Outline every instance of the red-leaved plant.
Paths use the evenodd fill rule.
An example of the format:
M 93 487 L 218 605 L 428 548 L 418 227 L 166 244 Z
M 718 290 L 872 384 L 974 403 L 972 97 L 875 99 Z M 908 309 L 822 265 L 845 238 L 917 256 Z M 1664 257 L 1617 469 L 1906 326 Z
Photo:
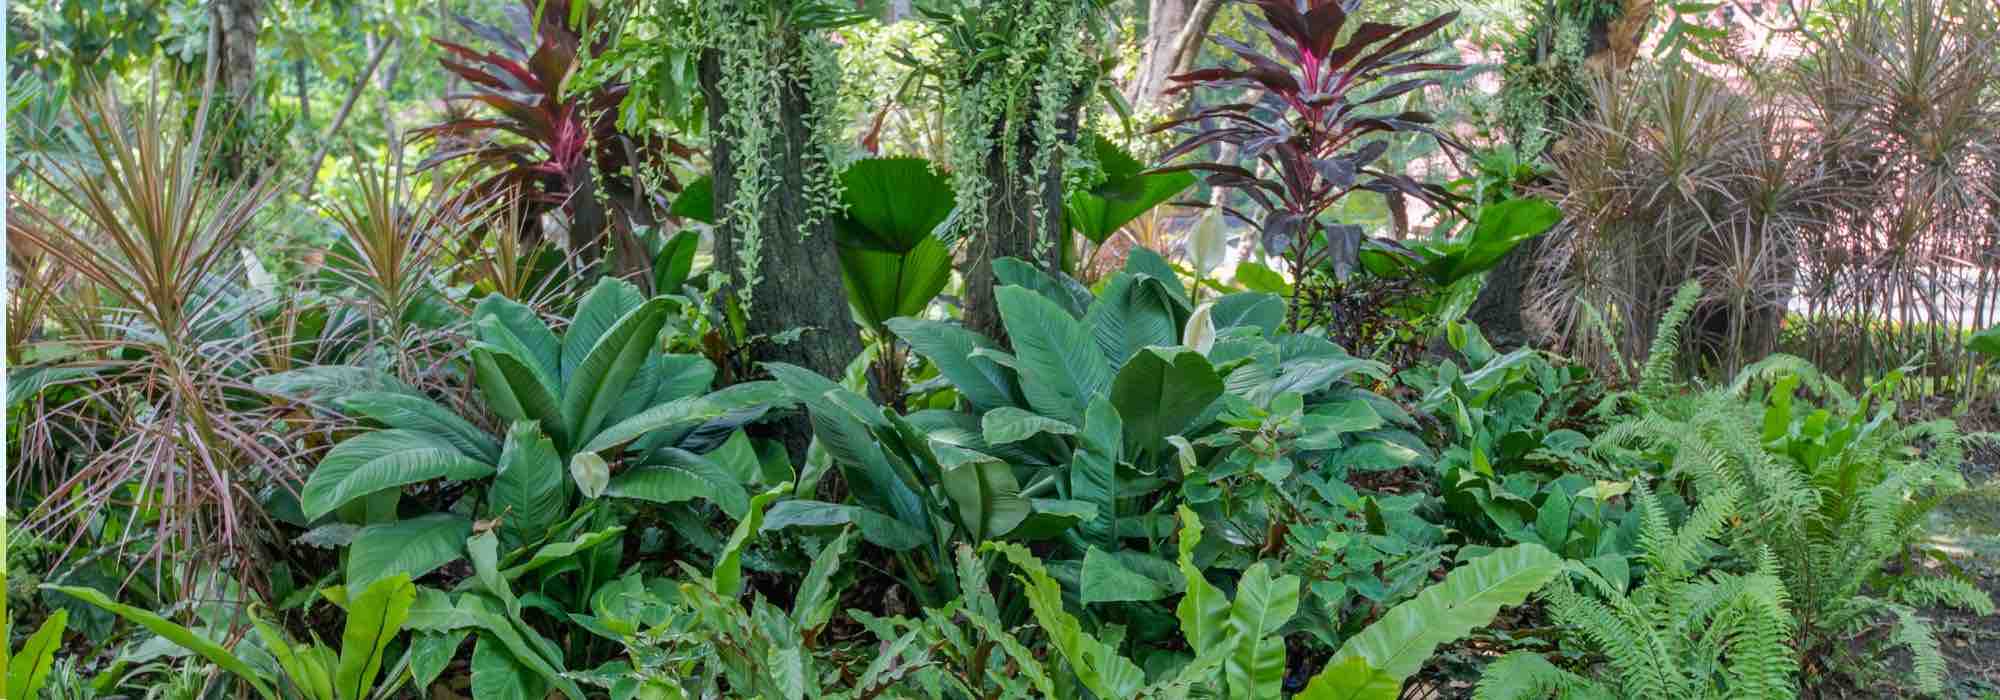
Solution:
M 568 222 L 568 249 L 588 264 L 598 260 L 606 235 L 617 237 L 620 253 L 645 250 L 630 238 L 636 227 L 650 226 L 667 207 L 661 192 L 650 191 L 648 183 L 666 192 L 678 192 L 681 186 L 664 162 L 667 157 L 688 158 L 695 152 L 684 144 L 658 135 L 626 133 L 618 127 L 618 109 L 629 88 L 620 81 L 578 90 L 565 90 L 564 81 L 577 69 L 584 55 L 583 36 L 570 24 L 572 0 L 521 0 L 524 17 L 535 19 L 526 44 L 502 29 L 460 16 L 454 18 L 467 30 L 495 47 L 484 53 L 450 41 L 432 39 L 449 54 L 439 59 L 444 68 L 468 82 L 469 91 L 446 96 L 449 104 L 481 103 L 492 113 L 488 116 L 460 113 L 415 133 L 435 140 L 436 150 L 421 163 L 420 170 L 459 160 L 492 174 L 474 183 L 467 194 L 468 201 L 484 201 L 514 192 L 522 192 L 511 220 L 520 223 L 519 235 L 530 244 L 545 240 L 541 214 L 560 208 Z M 592 56 L 605 49 L 611 33 L 595 32 L 588 50 Z M 638 167 L 660 176 L 659 182 L 645 183 L 633 173 Z M 621 254 L 620 270 L 629 266 Z
M 1433 116 L 1423 111 L 1392 112 L 1376 105 L 1438 83 L 1440 75 L 1463 69 L 1461 64 L 1431 61 L 1435 48 L 1413 48 L 1457 17 L 1454 11 L 1417 26 L 1364 22 L 1339 42 L 1360 0 L 1241 0 L 1259 9 L 1262 17 L 1245 20 L 1270 38 L 1270 53 L 1218 35 L 1212 39 L 1238 56 L 1244 65 L 1212 67 L 1170 77 L 1172 93 L 1201 87 L 1214 92 L 1249 90 L 1248 100 L 1192 109 L 1190 115 L 1161 124 L 1154 131 L 1177 129 L 1192 133 L 1159 158 L 1165 164 L 1213 143 L 1235 146 L 1234 162 L 1193 162 L 1157 168 L 1155 172 L 1186 170 L 1205 172 L 1211 186 L 1240 191 L 1261 208 L 1260 217 L 1227 207 L 1228 214 L 1258 227 L 1267 253 L 1282 257 L 1300 279 L 1326 270 L 1343 281 L 1356 267 L 1363 234 L 1361 226 L 1323 221 L 1321 216 L 1357 190 L 1384 194 L 1399 227 L 1405 226 L 1404 197 L 1455 209 L 1453 196 L 1444 189 L 1376 166 L 1397 133 L 1413 132 L 1457 149 L 1457 143 L 1431 127 Z

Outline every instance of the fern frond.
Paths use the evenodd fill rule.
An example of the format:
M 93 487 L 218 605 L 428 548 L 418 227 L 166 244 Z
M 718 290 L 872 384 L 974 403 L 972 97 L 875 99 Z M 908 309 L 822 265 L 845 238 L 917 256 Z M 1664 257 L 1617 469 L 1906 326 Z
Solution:
M 1513 652 L 1494 661 L 1486 666 L 1474 691 L 1474 700 L 1536 700 L 1552 697 L 1577 698 L 1614 697 L 1607 689 L 1588 679 L 1555 666 L 1541 655 L 1528 652 Z
M 1934 695 L 1941 692 L 1945 661 L 1929 622 L 1918 616 L 1913 609 L 1902 605 L 1889 605 L 1888 609 L 1896 619 L 1893 637 L 1895 643 L 1908 649 L 1911 653 L 1916 686 L 1920 692 Z
M 1948 606 L 1972 612 L 1981 616 L 1989 616 L 1995 614 L 1995 606 L 1990 596 L 1970 582 L 1956 577 L 1910 577 L 1902 580 L 1893 591 L 1896 599 L 1914 606 Z
M 1667 310 L 1657 325 L 1654 338 L 1641 373 L 1639 393 L 1648 398 L 1661 398 L 1674 384 L 1682 330 L 1702 292 L 1699 281 L 1689 280 L 1677 290 Z

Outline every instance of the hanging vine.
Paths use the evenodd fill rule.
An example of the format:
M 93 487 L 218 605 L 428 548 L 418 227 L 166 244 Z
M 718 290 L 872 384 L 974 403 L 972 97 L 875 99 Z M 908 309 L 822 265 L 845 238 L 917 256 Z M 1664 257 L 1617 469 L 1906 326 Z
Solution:
M 763 210 L 785 176 L 773 162 L 800 163 L 804 177 L 804 198 L 808 206 L 794 234 L 806 238 L 814 227 L 840 212 L 840 187 L 835 170 L 843 125 L 837 115 L 840 79 L 836 52 L 825 27 L 797 25 L 788 16 L 813 0 L 702 0 L 699 10 L 702 45 L 718 55 L 718 88 L 723 99 L 722 132 L 711 137 L 730 140 L 735 190 L 717 216 L 737 234 L 736 253 L 740 257 L 738 302 L 747 311 L 761 277 L 763 238 L 778 232 L 762 231 Z M 804 93 L 809 110 L 801 118 L 810 137 L 800 153 L 791 152 L 796 146 L 778 130 L 785 120 L 783 93 L 794 81 Z
M 1096 78 L 1099 64 L 1091 49 L 1106 44 L 1093 0 L 965 0 L 956 14 L 932 16 L 945 38 L 940 70 L 946 85 L 947 156 L 960 209 L 952 235 L 960 236 L 989 228 L 994 184 L 987 173 L 987 159 L 998 157 L 1003 177 L 1018 178 L 1023 189 L 1038 189 L 1047 175 L 1081 157 L 1065 132 L 1064 121 Z M 1036 255 L 1045 256 L 1052 245 L 1045 222 L 1051 214 L 1041 197 L 1034 197 L 1028 215 L 1036 231 Z M 1025 138 L 1028 142 L 1026 163 L 1015 146 Z

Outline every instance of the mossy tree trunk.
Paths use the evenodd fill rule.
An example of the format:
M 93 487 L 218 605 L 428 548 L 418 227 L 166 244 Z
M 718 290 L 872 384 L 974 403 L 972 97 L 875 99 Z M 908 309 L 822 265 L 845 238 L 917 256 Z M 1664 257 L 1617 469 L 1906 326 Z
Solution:
M 781 77 L 779 118 L 762 156 L 776 182 L 755 206 L 760 216 L 755 234 L 739 231 L 731 216 L 720 216 L 715 230 L 714 269 L 724 272 L 723 299 L 736 302 L 746 298 L 747 359 L 753 363 L 777 361 L 794 364 L 837 379 L 861 350 L 860 335 L 841 290 L 841 268 L 837 260 L 831 219 L 824 218 L 802 227 L 809 211 L 806 154 L 814 151 L 813 135 L 804 118 L 814 107 L 799 76 Z M 706 100 L 717 212 L 725 211 L 743 187 L 738 172 L 744 156 L 725 116 L 732 107 L 724 96 L 721 55 L 710 49 L 700 59 L 699 80 Z M 811 437 L 810 424 L 799 414 L 780 425 L 780 436 L 795 459 L 802 458 Z M 746 275 L 742 251 L 748 234 L 758 236 L 757 269 Z

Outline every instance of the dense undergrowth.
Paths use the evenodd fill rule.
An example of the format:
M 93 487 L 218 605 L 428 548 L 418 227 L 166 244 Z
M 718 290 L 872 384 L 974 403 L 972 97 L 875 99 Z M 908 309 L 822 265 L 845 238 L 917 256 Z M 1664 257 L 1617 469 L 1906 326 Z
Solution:
M 1928 530 L 1971 487 L 1963 467 L 1988 438 L 1959 429 L 1996 336 L 1910 318 L 1857 322 L 1856 338 L 1949 334 L 1949 370 L 1918 357 L 1852 382 L 1891 353 L 1835 369 L 1773 351 L 1829 333 L 1716 280 L 1715 239 L 1738 229 L 1694 224 L 1759 181 L 1636 199 L 1594 176 L 1677 174 L 1625 145 L 1676 153 L 1682 131 L 1590 127 L 1674 121 L 1653 103 L 1711 107 L 1741 133 L 1717 159 L 1756 172 L 1781 120 L 1674 60 L 1642 82 L 1583 83 L 1579 23 L 1617 21 L 1616 7 L 1551 3 L 1563 49 L 1502 98 L 1516 142 L 1471 147 L 1425 101 L 1471 72 L 1445 53 L 1455 16 L 1285 0 L 1249 1 L 1213 39 L 1225 57 L 1161 80 L 1208 101 L 1161 123 L 1177 141 L 1150 144 L 1107 88 L 1115 17 L 1102 3 L 919 3 L 923 39 L 891 61 L 909 70 L 896 99 L 949 105 L 890 134 L 911 152 L 880 157 L 891 107 L 858 116 L 838 63 L 873 10 L 830 0 L 660 1 L 622 10 L 528 0 L 515 29 L 463 19 L 484 49 L 438 40 L 478 108 L 420 131 L 429 155 L 408 168 L 400 147 L 358 164 L 317 215 L 335 234 L 303 272 L 269 273 L 251 251 L 284 176 L 218 170 L 206 107 L 99 84 L 69 108 L 76 151 L 27 161 L 34 181 L 9 193 L 6 698 L 621 698 L 1767 698 L 1952 694 L 1943 624 L 1995 615 L 1988 584 Z M 1564 308 L 1558 344 L 1490 340 L 1472 311 L 1515 253 L 1548 244 Z M 1730 221 L 1775 241 L 1819 205 L 1788 200 Z M 1677 226 L 1669 265 L 1628 254 L 1648 216 Z M 1921 18 L 1866 11 L 1841 20 L 1888 47 Z M 1174 206 L 1203 208 L 1180 246 L 1149 237 Z M 1421 146 L 1438 161 L 1471 155 L 1466 177 L 1444 180 L 1400 152 Z M 1584 280 L 1588 260 L 1646 273 Z M 1536 61 L 1523 38 L 1507 60 Z

